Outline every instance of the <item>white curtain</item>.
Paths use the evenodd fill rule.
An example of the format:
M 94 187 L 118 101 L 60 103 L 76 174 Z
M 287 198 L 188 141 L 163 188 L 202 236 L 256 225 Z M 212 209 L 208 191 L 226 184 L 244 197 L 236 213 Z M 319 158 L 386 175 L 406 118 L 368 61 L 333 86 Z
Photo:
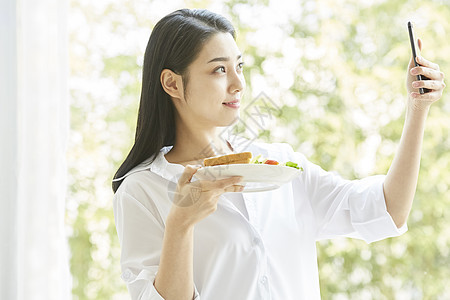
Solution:
M 66 300 L 71 298 L 71 281 L 69 269 L 69 255 L 64 223 L 66 184 L 66 160 L 65 156 L 69 123 L 69 114 L 67 84 L 68 65 L 66 24 L 68 12 L 68 0 L 0 0 L 0 179 L 0 299 Z

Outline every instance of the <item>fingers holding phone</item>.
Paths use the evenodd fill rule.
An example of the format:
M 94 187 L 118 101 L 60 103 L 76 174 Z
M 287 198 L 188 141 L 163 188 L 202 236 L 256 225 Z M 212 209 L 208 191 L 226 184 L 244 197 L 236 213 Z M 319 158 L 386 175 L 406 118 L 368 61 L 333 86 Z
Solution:
M 415 100 L 422 100 L 424 103 L 419 104 L 415 103 L 415 107 L 429 106 L 432 103 L 438 100 L 442 95 L 443 90 L 445 86 L 444 79 L 444 73 L 441 72 L 438 64 L 432 62 L 424 58 L 416 52 L 415 40 L 412 29 L 412 24 L 408 21 L 408 28 L 412 53 L 412 57 L 408 66 L 407 83 L 407 91 L 411 98 Z M 422 42 L 419 38 L 417 41 L 418 46 L 418 50 L 422 50 Z
M 431 92 L 435 90 L 439 90 L 444 88 L 445 84 L 443 81 L 444 77 L 444 73 L 439 70 L 439 65 L 427 60 L 419 55 L 416 60 L 419 66 L 416 66 L 410 69 L 410 74 L 412 75 L 421 76 L 422 80 L 412 81 L 412 87 L 415 88 L 423 89 L 425 93 Z M 424 93 L 420 93 L 419 89 L 419 95 Z M 425 76 L 426 80 L 423 80 Z
M 410 69 L 414 66 L 418 68 L 419 64 L 417 60 L 417 57 L 419 57 L 419 53 L 418 54 L 417 48 L 418 48 L 419 52 L 422 49 L 422 43 L 420 39 L 417 40 L 418 46 L 417 44 L 418 47 L 416 47 L 416 40 L 414 36 L 413 30 L 413 26 L 411 22 L 408 22 L 408 30 L 411 47 L 412 56 L 411 60 L 413 64 L 410 62 L 409 70 Z M 415 70 L 416 74 L 412 74 L 417 76 L 417 81 L 425 80 L 429 80 L 429 78 L 423 75 L 418 73 L 419 72 Z M 431 90 L 424 88 L 420 87 L 419 89 L 419 93 L 422 94 L 429 92 Z

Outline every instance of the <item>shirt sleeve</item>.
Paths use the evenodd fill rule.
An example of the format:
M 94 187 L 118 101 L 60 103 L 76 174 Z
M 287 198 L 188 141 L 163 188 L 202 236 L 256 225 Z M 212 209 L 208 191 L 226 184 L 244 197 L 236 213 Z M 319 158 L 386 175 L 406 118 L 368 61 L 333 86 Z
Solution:
M 361 239 L 369 243 L 391 237 L 399 236 L 407 231 L 407 224 L 398 229 L 387 210 L 383 191 L 384 175 L 371 176 L 360 180 L 346 180 L 334 173 L 325 171 L 318 166 L 308 161 L 302 154 L 295 152 L 291 149 L 291 157 L 300 163 L 304 170 L 301 176 L 295 179 L 294 185 L 300 185 L 301 195 L 295 195 L 298 201 L 307 200 L 314 216 L 316 227 L 315 238 L 318 240 L 343 236 Z
M 114 197 L 114 210 L 115 222 L 121 248 L 121 260 L 122 278 L 127 285 L 132 300 L 164 300 L 154 286 L 154 282 L 158 269 L 164 232 L 164 224 L 161 224 L 160 218 L 155 217 L 155 212 L 151 212 L 146 206 L 129 194 L 119 190 Z M 199 293 L 194 285 L 195 293 L 193 299 L 200 300 Z

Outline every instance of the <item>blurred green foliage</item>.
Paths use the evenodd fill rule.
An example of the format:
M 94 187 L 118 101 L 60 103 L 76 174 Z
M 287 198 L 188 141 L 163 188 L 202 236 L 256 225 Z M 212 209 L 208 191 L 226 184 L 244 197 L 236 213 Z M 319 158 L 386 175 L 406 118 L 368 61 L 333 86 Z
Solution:
M 72 0 L 70 21 L 71 103 L 71 135 L 69 152 L 70 188 L 67 203 L 67 222 L 72 231 L 70 239 L 74 299 L 128 299 L 126 288 L 120 278 L 120 254 L 112 210 L 111 178 L 132 144 L 138 107 L 143 53 L 152 28 L 157 21 L 169 12 L 181 7 L 207 8 L 224 15 L 232 21 L 238 32 L 237 42 L 244 54 L 247 89 L 244 101 L 249 102 L 263 91 L 281 109 L 275 125 L 260 131 L 259 138 L 270 142 L 287 142 L 325 169 L 335 171 L 350 179 L 387 172 L 401 134 L 406 97 L 405 78 L 410 52 L 406 23 L 409 19 L 416 23 L 415 34 L 423 40 L 423 56 L 439 64 L 443 72 L 450 75 L 450 65 L 447 59 L 450 48 L 450 1 L 358 1 L 354 0 L 286 1 L 186 1 L 171 5 L 166 1 L 92 1 Z M 446 92 L 440 101 L 432 106 L 427 122 L 419 182 L 411 216 L 408 221 L 409 231 L 403 236 L 367 245 L 359 240 L 339 239 L 317 243 L 322 299 L 445 299 L 449 297 L 450 259 L 450 199 L 448 191 L 450 183 L 450 137 L 447 116 L 450 110 L 450 98 Z

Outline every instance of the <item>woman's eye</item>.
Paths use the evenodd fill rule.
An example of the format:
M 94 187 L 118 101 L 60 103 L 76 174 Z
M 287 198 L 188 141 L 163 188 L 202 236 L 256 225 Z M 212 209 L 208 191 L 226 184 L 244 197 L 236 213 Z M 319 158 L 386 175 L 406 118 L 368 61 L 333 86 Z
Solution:
M 221 67 L 216 68 L 214 72 L 218 73 L 222 72 L 225 73 L 225 67 L 221 66 Z
M 226 73 L 226 68 L 223 66 L 221 66 L 217 68 L 213 71 L 216 73 Z M 237 65 L 237 70 L 240 71 L 243 69 L 244 62 L 242 62 Z

